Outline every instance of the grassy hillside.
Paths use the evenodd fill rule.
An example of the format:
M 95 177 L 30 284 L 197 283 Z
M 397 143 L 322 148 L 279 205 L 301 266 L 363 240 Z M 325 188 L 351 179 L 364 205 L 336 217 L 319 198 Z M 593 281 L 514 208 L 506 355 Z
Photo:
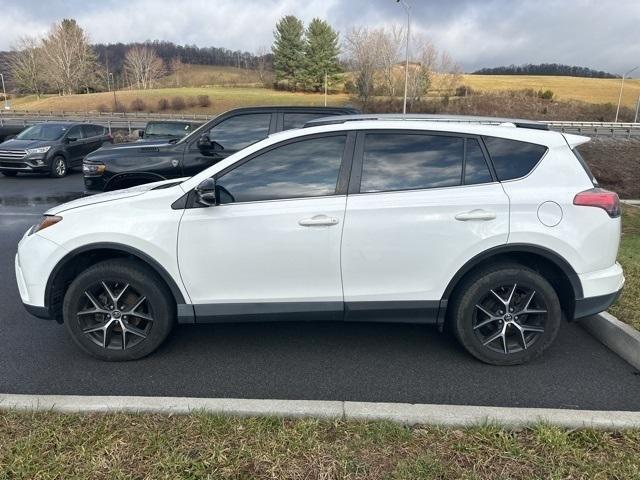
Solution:
M 486 91 L 531 89 L 538 90 L 552 90 L 558 100 L 577 100 L 592 103 L 613 103 L 617 104 L 621 81 L 617 79 L 600 79 L 558 76 L 521 76 L 499 75 L 464 75 L 462 83 L 477 90 Z M 640 79 L 625 80 L 622 104 L 628 107 L 634 108 L 640 94 Z
M 236 67 L 226 66 L 192 65 L 190 64 L 184 64 L 178 73 L 172 73 L 162 79 L 160 83 L 162 87 L 174 87 L 178 86 L 183 87 L 220 86 L 261 86 L 259 78 L 256 72 L 252 70 L 240 69 Z
M 146 90 L 124 91 L 116 92 L 117 103 L 129 109 L 132 101 L 138 98 L 142 100 L 146 106 L 145 111 L 158 111 L 158 102 L 163 98 L 170 102 L 175 97 L 182 97 L 188 105 L 189 99 L 194 100 L 201 95 L 209 96 L 211 104 L 209 107 L 190 106 L 181 111 L 189 113 L 218 113 L 235 107 L 261 105 L 324 105 L 324 98 L 323 94 L 309 93 L 297 93 L 254 87 L 229 87 L 218 86 L 210 87 L 168 88 Z M 13 108 L 17 110 L 50 111 L 98 111 L 102 105 L 111 111 L 114 103 L 113 93 L 104 92 L 98 93 L 67 96 L 48 96 L 38 100 L 31 96 L 13 99 Z M 342 105 L 348 102 L 349 98 L 346 94 L 335 94 L 328 97 L 328 105 Z

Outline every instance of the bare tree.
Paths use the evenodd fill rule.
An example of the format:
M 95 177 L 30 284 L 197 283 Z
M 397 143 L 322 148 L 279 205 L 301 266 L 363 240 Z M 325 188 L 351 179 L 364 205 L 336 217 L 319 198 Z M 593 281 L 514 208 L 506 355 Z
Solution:
M 45 89 L 47 84 L 43 58 L 43 52 L 41 43 L 38 39 L 31 37 L 22 37 L 13 48 L 13 51 L 8 60 L 8 67 L 11 72 L 12 78 L 17 87 L 25 92 L 34 93 L 38 99 Z
M 171 60 L 170 68 L 173 73 L 175 77 L 175 87 L 181 87 L 180 77 L 184 69 L 184 65 L 179 55 Z
M 379 42 L 379 60 L 381 65 L 383 85 L 386 94 L 392 97 L 396 97 L 397 88 L 399 84 L 397 72 L 397 67 L 401 60 L 402 48 L 405 42 L 406 36 L 405 29 L 394 24 L 389 30 L 378 30 L 376 35 L 380 35 Z
M 129 49 L 125 56 L 124 67 L 132 83 L 136 84 L 137 88 L 146 89 L 152 88 L 157 81 L 165 72 L 164 64 L 158 56 L 153 48 L 146 46 L 137 46 Z
M 381 66 L 380 58 L 378 54 L 384 33 L 384 30 L 370 30 L 367 28 L 354 28 L 347 33 L 346 38 L 345 50 L 348 56 L 350 65 L 355 74 L 355 83 L 357 94 L 365 107 L 371 97 L 374 93 L 375 85 L 375 76 L 377 71 Z
M 263 86 L 267 86 L 273 82 L 273 67 L 270 55 L 270 50 L 267 46 L 263 46 L 258 49 L 256 53 L 257 57 L 256 62 L 256 73 L 260 82 Z
M 48 78 L 61 94 L 72 94 L 88 88 L 95 80 L 95 56 L 90 46 L 88 38 L 81 27 L 72 19 L 65 19 L 54 25 L 46 38 L 42 41 L 42 47 L 44 62 Z

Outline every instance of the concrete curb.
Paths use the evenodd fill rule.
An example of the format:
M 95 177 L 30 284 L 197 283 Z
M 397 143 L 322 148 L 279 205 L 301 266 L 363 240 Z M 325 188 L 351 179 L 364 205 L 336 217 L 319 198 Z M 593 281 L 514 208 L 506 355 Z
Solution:
M 512 408 L 473 406 L 327 401 L 285 400 L 184 398 L 176 397 L 29 395 L 13 394 L 0 394 L 0 410 L 45 411 L 92 413 L 122 412 L 137 413 L 186 414 L 199 411 L 224 415 L 247 416 L 308 417 L 328 419 L 371 420 L 385 420 L 408 425 L 423 424 L 450 426 L 467 426 L 490 423 L 498 424 L 508 428 L 517 428 L 541 422 L 552 424 L 567 428 L 581 428 L 586 427 L 616 430 L 640 427 L 640 412 L 574 410 L 534 408 Z
M 619 356 L 625 360 L 635 368 L 640 370 L 640 332 L 629 325 L 620 321 L 615 317 L 607 312 L 602 312 L 600 314 L 580 320 L 579 324 L 585 328 L 593 336 Z

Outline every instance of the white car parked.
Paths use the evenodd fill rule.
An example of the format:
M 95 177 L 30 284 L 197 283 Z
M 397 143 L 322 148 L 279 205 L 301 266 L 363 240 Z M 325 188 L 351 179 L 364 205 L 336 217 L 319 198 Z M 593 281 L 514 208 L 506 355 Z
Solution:
M 575 147 L 589 138 L 548 131 L 543 123 L 477 118 L 399 117 L 339 116 L 308 123 L 306 128 L 278 133 L 248 147 L 191 178 L 180 181 L 166 181 L 76 200 L 52 209 L 21 239 L 14 265 L 22 301 L 30 313 L 64 322 L 76 343 L 89 354 L 105 360 L 128 360 L 143 357 L 158 348 L 175 324 L 280 319 L 412 322 L 450 328 L 468 351 L 483 362 L 500 365 L 520 364 L 540 355 L 554 341 L 563 316 L 570 321 L 605 310 L 615 300 L 625 280 L 616 259 L 620 234 L 620 209 L 617 194 L 600 189 Z

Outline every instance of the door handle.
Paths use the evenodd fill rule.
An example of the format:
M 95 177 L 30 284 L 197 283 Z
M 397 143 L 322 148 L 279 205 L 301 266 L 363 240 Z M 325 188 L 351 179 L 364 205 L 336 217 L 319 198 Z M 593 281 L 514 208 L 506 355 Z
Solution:
M 492 220 L 496 219 L 496 213 L 487 211 L 480 209 L 476 209 L 471 211 L 460 213 L 455 215 L 455 219 L 460 221 L 479 220 L 485 221 Z
M 329 217 L 325 215 L 317 215 L 313 217 L 305 219 L 301 219 L 298 223 L 302 226 L 308 227 L 313 226 L 331 226 L 336 225 L 340 222 L 337 218 L 333 217 Z

